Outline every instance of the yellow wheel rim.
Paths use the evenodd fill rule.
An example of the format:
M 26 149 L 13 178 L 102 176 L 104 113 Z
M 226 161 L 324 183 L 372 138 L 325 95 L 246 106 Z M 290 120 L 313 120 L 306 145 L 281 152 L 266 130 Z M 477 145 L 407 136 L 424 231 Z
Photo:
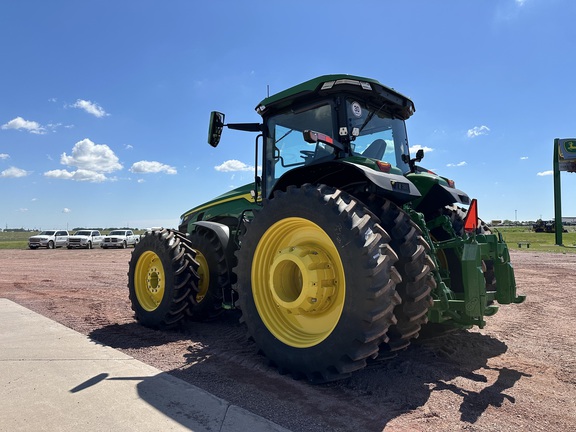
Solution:
M 196 258 L 195 258 L 199 265 L 197 272 L 199 277 L 198 287 L 199 291 L 196 297 L 196 301 L 199 303 L 204 299 L 208 291 L 210 282 L 209 269 L 208 264 L 204 255 L 200 252 L 196 250 Z
M 331 239 L 320 227 L 309 220 L 294 217 L 281 220 L 272 225 L 263 235 L 255 250 L 251 273 L 253 298 L 259 314 L 268 330 L 278 339 L 287 345 L 299 348 L 311 347 L 320 343 L 330 335 L 340 320 L 344 305 L 345 295 L 345 275 L 340 255 Z
M 163 299 L 165 291 L 165 280 L 166 278 L 164 268 L 158 255 L 151 251 L 146 251 L 141 255 L 136 264 L 134 281 L 136 297 L 141 307 L 146 311 L 151 312 L 157 309 Z

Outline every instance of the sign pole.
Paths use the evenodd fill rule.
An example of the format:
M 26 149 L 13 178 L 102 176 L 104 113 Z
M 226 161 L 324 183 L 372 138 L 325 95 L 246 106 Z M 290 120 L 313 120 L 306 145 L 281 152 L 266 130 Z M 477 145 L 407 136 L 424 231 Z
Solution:
M 562 222 L 561 199 L 561 184 L 560 180 L 559 157 L 560 152 L 559 145 L 559 140 L 557 137 L 554 141 L 553 170 L 554 184 L 554 191 L 555 213 L 555 244 L 561 246 L 563 245 L 562 240 Z

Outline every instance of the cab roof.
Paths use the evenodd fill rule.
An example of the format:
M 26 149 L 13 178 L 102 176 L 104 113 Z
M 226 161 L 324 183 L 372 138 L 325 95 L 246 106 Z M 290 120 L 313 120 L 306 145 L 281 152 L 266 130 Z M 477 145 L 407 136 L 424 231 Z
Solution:
M 266 115 L 283 109 L 294 103 L 317 97 L 322 97 L 331 93 L 344 92 L 361 94 L 368 99 L 373 99 L 375 104 L 386 104 L 395 114 L 404 119 L 408 118 L 414 113 L 415 109 L 413 102 L 407 97 L 373 79 L 353 75 L 341 74 L 319 76 L 287 89 L 264 99 L 257 105 L 256 110 L 260 115 Z

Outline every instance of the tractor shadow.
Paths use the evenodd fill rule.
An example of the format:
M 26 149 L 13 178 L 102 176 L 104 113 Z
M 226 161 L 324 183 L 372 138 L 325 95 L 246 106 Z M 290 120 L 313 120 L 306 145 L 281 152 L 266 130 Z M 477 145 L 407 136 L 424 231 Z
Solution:
M 505 343 L 493 337 L 476 332 L 460 330 L 432 337 L 422 336 L 406 350 L 391 358 L 369 364 L 366 369 L 353 373 L 351 377 L 340 381 L 315 386 L 280 374 L 257 351 L 255 344 L 248 339 L 244 327 L 238 323 L 237 316 L 228 315 L 209 323 L 188 323 L 177 331 L 154 331 L 135 324 L 111 325 L 93 331 L 89 336 L 99 342 L 120 349 L 143 348 L 154 350 L 173 341 L 183 346 L 182 351 L 173 357 L 179 365 L 166 373 L 196 386 L 226 401 L 270 420 L 292 431 L 382 431 L 391 420 L 425 406 L 434 392 L 450 391 L 457 397 L 461 422 L 474 424 L 489 407 L 500 407 L 504 402 L 515 403 L 514 398 L 506 393 L 520 380 L 529 375 L 509 367 L 495 368 L 488 365 L 488 360 L 504 354 L 508 349 Z M 308 419 L 305 430 L 298 418 L 304 417 Z M 421 416 L 437 416 L 425 408 Z M 148 403 L 157 406 L 153 398 Z
M 446 334 L 433 336 L 423 336 L 395 358 L 374 365 L 352 376 L 341 390 L 353 390 L 365 395 L 361 402 L 366 413 L 371 412 L 370 421 L 363 425 L 367 431 L 380 431 L 393 419 L 407 413 L 413 412 L 425 406 L 434 392 L 451 391 L 460 399 L 460 422 L 474 424 L 489 407 L 501 407 L 505 400 L 515 404 L 515 398 L 505 393 L 510 389 L 522 378 L 531 376 L 508 367 L 496 368 L 488 365 L 488 360 L 501 355 L 507 351 L 506 344 L 491 336 L 464 330 L 457 330 Z M 421 410 L 423 417 L 433 417 L 439 414 L 427 409 Z

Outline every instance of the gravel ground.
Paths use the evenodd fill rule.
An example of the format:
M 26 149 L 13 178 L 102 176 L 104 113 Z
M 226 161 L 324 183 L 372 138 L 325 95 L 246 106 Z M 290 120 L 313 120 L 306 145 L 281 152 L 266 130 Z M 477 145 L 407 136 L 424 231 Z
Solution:
M 127 271 L 131 250 L 0 250 L 0 295 L 117 349 L 296 432 L 353 431 L 564 431 L 576 429 L 576 300 L 574 295 L 576 255 L 512 252 L 519 294 L 528 294 L 526 302 L 520 305 L 502 306 L 499 313 L 489 318 L 487 328 L 453 332 L 436 338 L 420 338 L 397 357 L 354 374 L 351 378 L 335 383 L 315 386 L 280 375 L 267 362 L 248 338 L 236 311 L 228 312 L 216 321 L 190 324 L 180 331 L 163 332 L 144 328 L 135 323 L 127 296 Z

